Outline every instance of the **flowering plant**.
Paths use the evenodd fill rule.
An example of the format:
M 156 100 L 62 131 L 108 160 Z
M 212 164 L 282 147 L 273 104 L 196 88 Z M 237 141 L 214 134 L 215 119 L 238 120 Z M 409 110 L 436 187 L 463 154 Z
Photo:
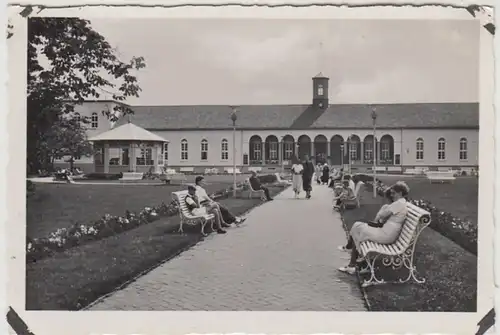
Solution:
M 152 222 L 162 217 L 168 217 L 178 214 L 178 207 L 177 202 L 173 201 L 167 204 L 163 203 L 158 206 L 148 206 L 137 212 L 126 211 L 124 216 L 115 216 L 108 214 L 93 222 L 87 225 L 78 223 L 69 228 L 60 228 L 45 237 L 32 239 L 28 237 L 26 244 L 26 255 L 28 263 L 48 256 L 56 252 L 62 251 L 88 242 L 102 239 Z M 233 186 L 216 192 L 211 195 L 212 199 L 216 200 L 231 197 L 233 192 Z M 245 190 L 248 186 L 244 183 L 237 183 L 237 190 Z

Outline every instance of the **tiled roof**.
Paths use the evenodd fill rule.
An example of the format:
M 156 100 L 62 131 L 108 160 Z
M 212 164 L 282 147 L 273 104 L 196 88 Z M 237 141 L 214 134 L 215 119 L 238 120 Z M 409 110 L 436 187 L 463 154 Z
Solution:
M 166 142 L 163 138 L 131 123 L 127 122 L 110 130 L 93 137 L 88 140 L 92 142 L 99 141 L 119 141 L 128 140 L 160 142 Z
M 374 105 L 352 104 L 341 104 L 331 105 L 323 111 L 314 110 L 310 105 L 247 105 L 238 107 L 236 124 L 238 128 L 254 129 L 258 128 L 265 129 L 300 128 L 304 129 L 313 128 L 372 128 L 371 112 L 374 107 L 377 112 L 377 128 L 433 128 L 472 127 L 477 128 L 479 124 L 479 103 L 415 103 L 413 104 L 378 104 Z M 151 130 L 186 129 L 232 129 L 232 122 L 230 118 L 232 109 L 228 106 L 207 105 L 209 106 L 131 106 L 135 113 L 130 118 L 131 122 L 143 128 Z M 126 118 L 118 122 L 118 125 L 127 122 Z

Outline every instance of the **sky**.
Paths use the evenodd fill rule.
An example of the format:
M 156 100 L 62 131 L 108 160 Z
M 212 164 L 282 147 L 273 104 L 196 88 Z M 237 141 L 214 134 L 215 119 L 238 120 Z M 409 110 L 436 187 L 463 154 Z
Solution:
M 479 92 L 479 24 L 472 20 L 316 20 L 264 19 L 151 19 L 92 19 L 92 27 L 106 38 L 116 50 L 119 57 L 127 62 L 132 56 L 143 56 L 147 66 L 136 74 L 142 89 L 140 97 L 127 100 L 131 105 L 184 105 L 309 104 L 312 100 L 312 77 L 320 72 L 329 78 L 329 103 L 403 103 L 426 102 L 477 102 Z

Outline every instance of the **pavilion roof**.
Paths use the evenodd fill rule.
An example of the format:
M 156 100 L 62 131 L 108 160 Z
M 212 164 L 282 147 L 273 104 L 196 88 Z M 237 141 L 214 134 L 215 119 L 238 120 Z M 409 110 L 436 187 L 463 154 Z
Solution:
M 110 130 L 88 139 L 92 142 L 101 141 L 127 141 L 160 142 L 168 142 L 164 138 L 134 124 L 129 122 L 118 126 Z

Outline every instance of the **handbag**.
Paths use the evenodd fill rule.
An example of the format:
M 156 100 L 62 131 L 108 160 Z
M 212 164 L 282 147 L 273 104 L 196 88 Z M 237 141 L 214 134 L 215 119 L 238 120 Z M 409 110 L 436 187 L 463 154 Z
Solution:
M 378 228 L 382 228 L 384 224 L 384 223 L 377 222 L 373 221 L 369 221 L 368 224 L 371 227 Z

